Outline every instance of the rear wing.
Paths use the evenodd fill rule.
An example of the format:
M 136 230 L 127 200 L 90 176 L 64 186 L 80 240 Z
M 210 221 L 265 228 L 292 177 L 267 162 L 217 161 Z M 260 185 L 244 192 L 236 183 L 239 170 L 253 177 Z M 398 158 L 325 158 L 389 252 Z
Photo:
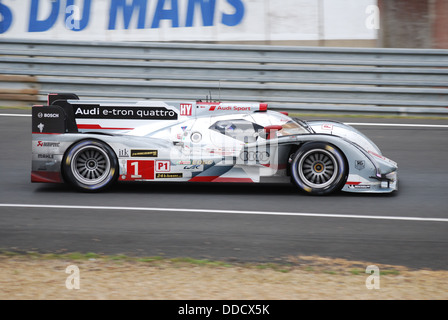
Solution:
M 47 105 L 33 106 L 32 111 L 32 133 L 66 133 L 89 132 L 106 132 L 128 130 L 157 121 L 170 122 L 185 121 L 192 117 L 214 116 L 224 114 L 243 113 L 262 112 L 267 110 L 267 103 L 229 103 L 213 101 L 171 101 L 167 102 L 159 101 L 146 101 L 132 102 L 126 101 L 80 100 L 76 94 L 70 93 L 52 93 L 48 95 Z
M 51 133 L 77 133 L 78 129 L 73 112 L 73 108 L 67 101 L 68 99 L 79 100 L 77 95 L 70 93 L 63 93 L 59 94 L 49 94 L 47 100 L 47 105 L 36 105 L 32 107 L 32 133 L 50 134 Z

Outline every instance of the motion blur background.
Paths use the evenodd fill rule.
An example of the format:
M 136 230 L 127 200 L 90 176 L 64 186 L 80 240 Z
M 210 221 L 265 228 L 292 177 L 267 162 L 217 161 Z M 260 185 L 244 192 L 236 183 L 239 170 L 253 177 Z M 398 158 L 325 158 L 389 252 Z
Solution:
M 83 98 L 151 99 L 160 100 L 174 99 L 195 100 L 211 95 L 222 100 L 268 102 L 271 108 L 293 111 L 323 111 L 327 112 L 448 115 L 448 95 L 448 38 L 447 34 L 448 1 L 443 0 L 166 0 L 1 0 L 0 6 L 0 101 L 3 106 L 27 106 L 44 103 L 49 92 L 75 92 Z
M 2 0 L 0 4 L 0 39 L 10 38 L 60 40 L 123 41 L 194 41 L 198 42 L 283 45 L 372 47 L 403 48 L 448 48 L 448 34 L 446 30 L 448 19 L 448 1 L 442 0 L 180 0 L 30 0 L 21 1 Z

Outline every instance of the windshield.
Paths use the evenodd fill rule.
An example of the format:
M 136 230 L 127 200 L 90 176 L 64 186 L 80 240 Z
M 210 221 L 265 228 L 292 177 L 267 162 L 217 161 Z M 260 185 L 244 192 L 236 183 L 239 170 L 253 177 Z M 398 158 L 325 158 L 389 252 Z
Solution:
M 301 134 L 306 134 L 310 133 L 306 128 L 288 116 L 280 113 L 275 112 L 271 112 L 267 111 L 269 112 L 257 113 L 253 114 L 253 117 L 256 123 L 264 127 L 272 125 L 277 125 L 282 126 L 282 129 L 278 131 L 277 136 L 285 136 Z
M 309 132 L 302 127 L 302 126 L 297 123 L 293 121 L 289 121 L 283 124 L 282 125 L 282 131 L 281 129 L 278 133 L 278 136 L 284 136 L 302 134 L 307 133 Z

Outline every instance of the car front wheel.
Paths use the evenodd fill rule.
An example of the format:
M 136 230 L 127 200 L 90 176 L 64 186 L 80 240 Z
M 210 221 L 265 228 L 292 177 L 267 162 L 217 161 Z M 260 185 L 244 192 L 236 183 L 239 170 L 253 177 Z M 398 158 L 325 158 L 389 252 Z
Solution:
M 333 145 L 327 143 L 317 142 L 305 143 L 292 157 L 291 168 L 292 180 L 301 190 L 313 195 L 326 195 L 340 190 L 344 185 L 347 179 L 348 171 L 347 161 L 343 153 Z

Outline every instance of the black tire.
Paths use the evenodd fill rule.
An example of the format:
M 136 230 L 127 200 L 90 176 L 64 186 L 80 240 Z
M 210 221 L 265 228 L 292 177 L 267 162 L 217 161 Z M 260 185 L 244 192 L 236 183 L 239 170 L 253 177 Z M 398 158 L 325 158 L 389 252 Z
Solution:
M 348 174 L 348 166 L 347 161 L 343 153 L 337 148 L 331 144 L 320 142 L 307 142 L 293 155 L 291 165 L 291 174 L 293 182 L 301 190 L 309 194 L 316 195 L 327 195 L 341 190 L 347 180 Z
M 108 145 L 96 140 L 84 140 L 74 144 L 67 152 L 63 160 L 62 169 L 64 176 L 68 182 L 80 190 L 92 192 L 102 191 L 115 182 L 118 175 L 118 160 L 113 150 Z

